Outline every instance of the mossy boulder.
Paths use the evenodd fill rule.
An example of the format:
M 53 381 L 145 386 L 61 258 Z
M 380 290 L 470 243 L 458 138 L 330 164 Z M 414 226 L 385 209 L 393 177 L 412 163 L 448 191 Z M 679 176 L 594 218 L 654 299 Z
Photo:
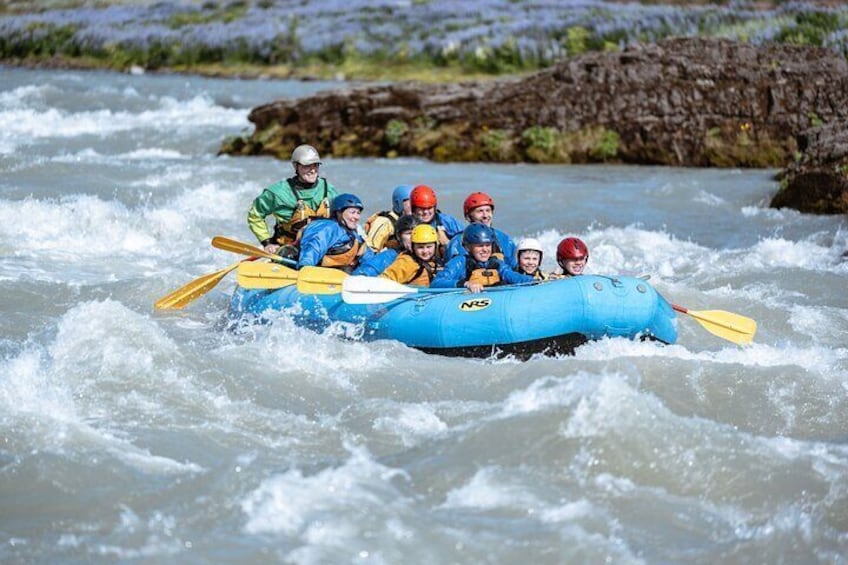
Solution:
M 253 109 L 248 119 L 256 125 L 252 135 L 225 143 L 221 151 L 234 154 L 268 154 L 287 159 L 292 148 L 301 143 L 314 144 L 322 153 L 343 156 L 420 156 L 439 161 L 474 161 L 564 163 L 614 162 L 684 166 L 753 167 L 780 167 L 790 162 L 799 150 L 797 137 L 813 126 L 848 121 L 848 60 L 823 48 L 784 45 L 755 46 L 729 40 L 679 37 L 650 45 L 634 45 L 621 52 L 583 54 L 531 75 L 489 82 L 430 85 L 408 82 L 331 91 L 296 100 L 279 100 Z

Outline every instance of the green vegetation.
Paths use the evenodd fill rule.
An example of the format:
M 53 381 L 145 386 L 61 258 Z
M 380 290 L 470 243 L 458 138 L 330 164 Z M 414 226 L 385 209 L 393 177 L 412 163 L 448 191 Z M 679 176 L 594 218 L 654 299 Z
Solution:
M 533 126 L 523 131 L 521 136 L 527 155 L 531 161 L 542 163 L 545 162 L 554 162 L 557 157 L 557 142 L 559 137 L 558 132 L 555 128 L 549 127 Z
M 618 162 L 621 140 L 617 132 L 601 127 L 592 127 L 577 131 L 564 132 L 552 127 L 533 126 L 519 133 L 503 129 L 476 129 L 467 122 L 437 124 L 423 115 L 410 123 L 396 119 L 389 120 L 378 134 L 366 128 L 334 138 L 321 139 L 321 133 L 315 143 L 327 143 L 335 156 L 377 156 L 393 158 L 402 155 L 416 155 L 443 162 L 479 161 L 498 162 L 572 163 Z M 267 154 L 286 159 L 291 147 L 282 142 L 287 136 L 287 132 L 277 124 L 250 137 L 228 139 L 224 144 L 220 152 L 234 154 Z
M 755 127 L 749 122 L 744 122 L 735 126 L 728 124 L 724 127 L 713 127 L 708 130 L 703 140 L 704 150 L 704 159 L 703 166 L 768 168 L 784 166 L 788 159 L 797 153 L 797 147 L 793 136 L 788 136 L 784 139 L 776 140 L 767 135 L 756 131 Z
M 823 46 L 828 35 L 838 30 L 845 23 L 840 21 L 840 14 L 822 11 L 800 12 L 794 17 L 796 25 L 783 28 L 776 36 L 777 41 L 798 45 Z
M 580 26 L 573 27 L 568 28 L 565 42 L 567 51 L 569 55 L 577 55 L 587 51 L 590 37 L 590 31 Z
M 278 3 L 271 0 L 163 0 L 155 2 L 136 0 L 13 0 L 0 3 L 0 61 L 10 63 L 85 66 L 118 69 L 136 67 L 222 75 L 325 78 L 330 79 L 456 81 L 532 72 L 550 66 L 557 60 L 587 52 L 616 50 L 635 41 L 651 43 L 670 36 L 694 35 L 727 37 L 757 44 L 773 41 L 824 46 L 848 55 L 848 7 L 805 3 L 759 2 L 753 7 L 704 2 L 655 7 L 651 1 L 621 9 L 601 0 L 587 0 L 578 6 L 530 0 L 516 0 L 508 4 L 480 0 L 479 9 L 471 13 L 446 9 L 447 0 L 417 0 L 407 5 L 354 6 L 330 1 L 318 17 L 311 2 Z
M 599 134 L 597 142 L 590 151 L 591 156 L 600 161 L 606 161 L 616 159 L 618 156 L 619 148 L 621 140 L 619 134 L 610 130 L 603 129 Z
M 404 121 L 393 119 L 387 123 L 385 131 L 385 139 L 388 146 L 394 148 L 398 146 L 403 135 L 409 131 L 409 127 Z
M 807 116 L 810 122 L 810 127 L 816 127 L 823 126 L 824 122 L 817 114 L 813 112 L 808 112 Z
M 498 129 L 491 130 L 485 129 L 479 136 L 481 147 L 481 155 L 483 159 L 496 162 L 509 162 L 514 154 L 514 143 L 511 132 L 506 130 Z

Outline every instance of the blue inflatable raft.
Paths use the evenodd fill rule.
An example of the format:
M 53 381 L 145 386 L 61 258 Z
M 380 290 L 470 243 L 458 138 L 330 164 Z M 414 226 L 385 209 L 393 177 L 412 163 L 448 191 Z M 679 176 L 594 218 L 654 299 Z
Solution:
M 490 288 L 479 294 L 472 294 L 462 289 L 419 289 L 398 285 L 385 279 L 380 280 L 406 290 L 382 299 L 360 301 L 339 285 L 319 293 L 305 293 L 299 281 L 274 290 L 237 287 L 230 305 L 230 316 L 239 318 L 246 314 L 261 316 L 269 311 L 287 311 L 298 324 L 321 332 L 334 323 L 351 324 L 354 338 L 368 341 L 390 339 L 430 353 L 481 357 L 513 355 L 522 359 L 536 353 L 563 354 L 586 342 L 608 336 L 656 340 L 671 344 L 677 339 L 676 316 L 671 305 L 646 281 L 628 276 L 610 277 L 589 275 L 538 283 Z M 353 281 L 364 277 L 348 277 Z

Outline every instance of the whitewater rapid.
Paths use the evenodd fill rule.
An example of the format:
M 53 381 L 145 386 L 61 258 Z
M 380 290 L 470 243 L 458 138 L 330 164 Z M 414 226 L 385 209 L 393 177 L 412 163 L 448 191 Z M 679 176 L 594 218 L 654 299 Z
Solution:
M 268 562 L 655 563 L 776 562 L 845 563 L 848 547 L 848 232 L 843 217 L 817 217 L 766 207 L 778 184 L 772 171 L 663 169 L 658 167 L 436 164 L 414 159 L 326 159 L 322 171 L 336 186 L 361 195 L 369 213 L 386 208 L 394 185 L 424 182 L 438 189 L 441 209 L 458 216 L 466 193 L 483 189 L 496 199 L 496 225 L 516 237 L 534 236 L 549 250 L 542 264 L 552 270 L 554 245 L 565 235 L 579 235 L 590 246 L 589 272 L 650 275 L 650 282 L 670 300 L 694 310 L 723 309 L 754 318 L 760 326 L 754 344 L 743 349 L 711 335 L 690 318 L 679 319 L 679 342 L 672 346 L 608 339 L 583 345 L 572 357 L 493 361 L 430 356 L 393 342 L 361 343 L 298 328 L 284 313 L 265 325 L 222 330 L 234 276 L 180 312 L 155 312 L 152 302 L 181 285 L 239 259 L 208 244 L 218 234 L 254 243 L 246 225 L 246 209 L 263 187 L 289 174 L 290 165 L 265 158 L 216 157 L 221 140 L 250 128 L 246 113 L 256 104 L 345 85 L 0 68 L 0 439 L 0 560 L 12 562 Z

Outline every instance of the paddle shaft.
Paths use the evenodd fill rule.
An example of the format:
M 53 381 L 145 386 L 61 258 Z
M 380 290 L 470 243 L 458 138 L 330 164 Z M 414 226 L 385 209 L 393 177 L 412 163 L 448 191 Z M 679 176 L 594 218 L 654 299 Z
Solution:
M 265 258 L 269 259 L 273 261 L 293 266 L 297 264 L 293 260 L 282 257 L 278 255 L 266 252 L 264 249 L 221 236 L 215 236 L 212 240 L 213 247 L 227 251 L 240 254 Z
M 699 320 L 703 319 L 711 324 L 712 324 L 728 329 L 728 330 L 739 331 L 739 330 L 731 325 L 725 324 L 719 321 L 713 319 L 709 319 L 705 317 L 698 312 L 690 310 L 684 307 L 674 304 L 672 304 L 673 309 L 684 314 L 691 316 Z

